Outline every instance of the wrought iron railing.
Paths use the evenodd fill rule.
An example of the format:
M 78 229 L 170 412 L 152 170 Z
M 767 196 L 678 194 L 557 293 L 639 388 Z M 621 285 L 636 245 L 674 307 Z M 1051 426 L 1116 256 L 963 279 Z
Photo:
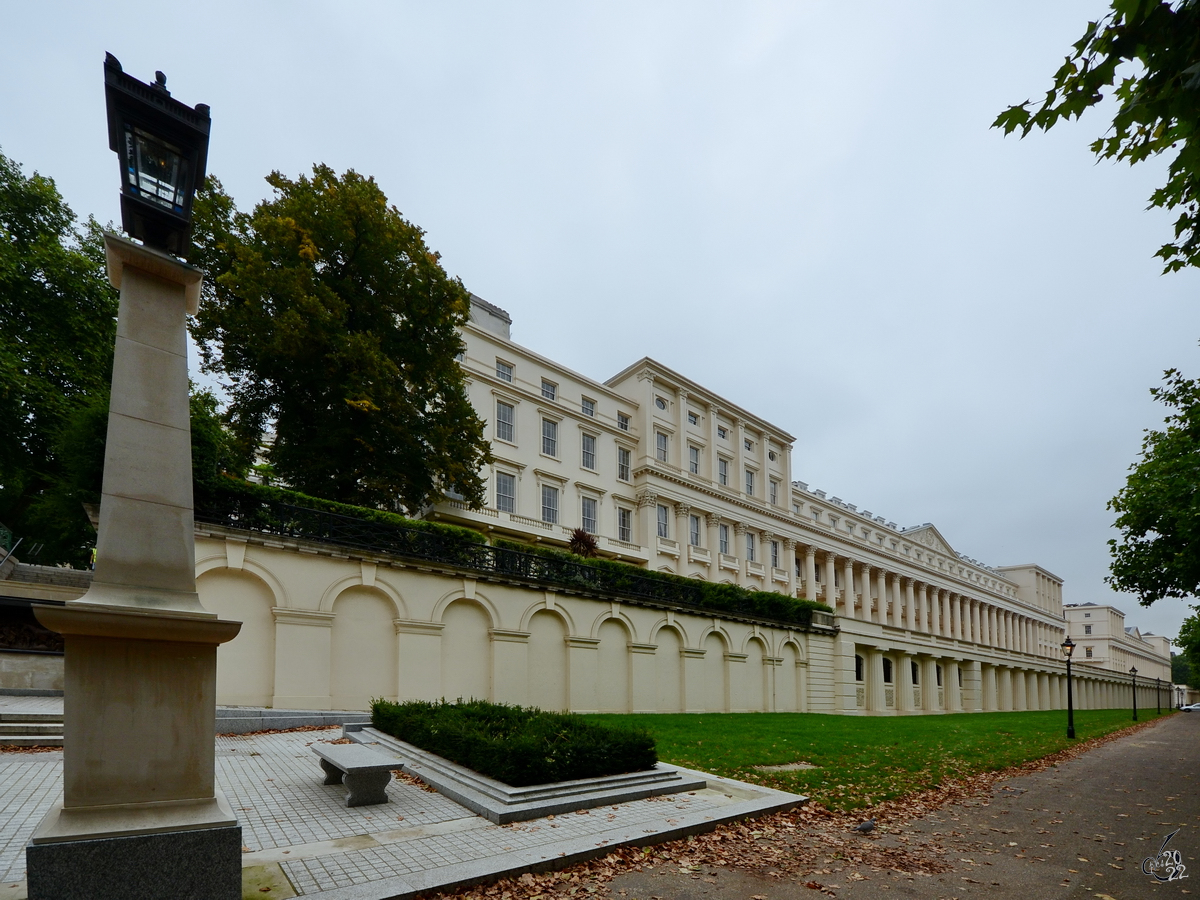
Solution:
M 648 576 L 628 565 L 596 565 L 478 543 L 449 532 L 353 517 L 264 499 L 233 495 L 219 495 L 199 503 L 194 513 L 197 522 L 271 535 L 340 546 L 471 570 L 489 576 L 664 606 L 746 618 L 791 627 L 834 627 L 833 615 L 805 607 L 793 607 L 781 616 L 762 613 L 751 596 L 723 596 L 719 605 L 706 600 L 703 582 L 679 579 L 671 580 Z

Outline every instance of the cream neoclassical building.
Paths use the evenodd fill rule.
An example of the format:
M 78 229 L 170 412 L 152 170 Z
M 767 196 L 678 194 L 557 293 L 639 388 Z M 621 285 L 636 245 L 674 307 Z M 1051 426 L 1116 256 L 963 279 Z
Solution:
M 642 712 L 795 711 L 880 715 L 1059 708 L 1066 705 L 1062 580 L 1037 564 L 991 567 L 960 555 L 932 523 L 905 528 L 793 478 L 792 434 L 647 357 L 602 383 L 511 342 L 508 314 L 476 298 L 462 356 L 472 402 L 487 425 L 493 456 L 482 510 L 449 498 L 428 510 L 425 517 L 469 527 L 487 536 L 563 548 L 576 527 L 595 534 L 601 555 L 677 575 L 823 601 L 836 611 L 801 625 L 744 614 L 714 614 L 670 596 L 544 577 L 519 559 L 485 547 L 473 558 L 444 557 L 356 523 L 282 510 L 265 525 L 231 512 L 197 517 L 197 587 L 205 607 L 244 624 L 238 637 L 218 649 L 218 700 L 224 704 L 317 708 L 364 708 L 371 698 L 475 697 L 581 711 Z M 1128 675 L 1096 664 L 1076 666 L 1076 707 L 1120 706 L 1128 702 Z M 0 596 L 23 596 L 11 581 L 0 583 Z M 1170 672 L 1166 646 L 1154 649 Z

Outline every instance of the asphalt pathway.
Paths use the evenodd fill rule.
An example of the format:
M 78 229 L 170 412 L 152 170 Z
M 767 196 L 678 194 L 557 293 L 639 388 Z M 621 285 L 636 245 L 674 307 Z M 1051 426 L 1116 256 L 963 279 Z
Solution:
M 988 792 L 942 808 L 909 824 L 889 826 L 870 836 L 847 835 L 846 846 L 818 860 L 810 873 L 798 875 L 710 866 L 689 872 L 663 866 L 618 876 L 608 886 L 613 895 L 631 900 L 777 900 L 836 896 L 848 900 L 917 898 L 924 900 L 964 900 L 984 897 L 1017 900 L 1132 900 L 1200 896 L 1200 720 L 1200 713 L 1179 714 L 1037 773 L 1000 781 Z M 897 851 L 921 863 L 905 873 L 880 860 L 895 859 Z

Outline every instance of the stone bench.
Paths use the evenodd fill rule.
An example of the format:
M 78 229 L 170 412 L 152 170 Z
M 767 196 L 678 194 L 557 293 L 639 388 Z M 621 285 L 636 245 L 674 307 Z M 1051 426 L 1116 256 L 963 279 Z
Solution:
M 400 760 L 387 757 L 361 744 L 316 744 L 310 749 L 320 757 L 320 765 L 325 773 L 324 785 L 343 784 L 347 789 L 344 805 L 351 807 L 387 803 L 389 799 L 386 793 L 386 788 L 391 779 L 391 771 L 400 768 L 402 764 Z

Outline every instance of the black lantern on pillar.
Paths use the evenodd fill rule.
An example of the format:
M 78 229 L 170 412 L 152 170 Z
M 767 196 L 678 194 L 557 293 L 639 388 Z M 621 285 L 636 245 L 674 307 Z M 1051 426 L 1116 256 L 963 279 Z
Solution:
M 1137 688 L 1136 676 L 1138 671 L 1135 667 L 1131 667 L 1130 671 L 1132 684 L 1132 694 L 1133 698 L 1132 703 L 1132 717 L 1133 721 L 1138 721 L 1137 708 L 1137 698 L 1136 694 Z
M 1075 731 L 1073 717 L 1073 696 L 1071 666 L 1071 660 L 1075 644 L 1068 635 L 1061 645 L 1062 652 L 1066 662 L 1067 690 L 1067 705 L 1068 717 L 1067 736 L 1070 740 L 1075 738 Z
M 110 148 L 118 154 L 121 170 L 121 210 L 123 230 L 148 246 L 186 257 L 190 249 L 192 198 L 204 181 L 211 119 L 208 105 L 198 104 L 194 109 L 170 97 L 163 72 L 156 72 L 156 82 L 150 86 L 124 73 L 119 61 L 109 52 L 104 63 L 106 102 Z

